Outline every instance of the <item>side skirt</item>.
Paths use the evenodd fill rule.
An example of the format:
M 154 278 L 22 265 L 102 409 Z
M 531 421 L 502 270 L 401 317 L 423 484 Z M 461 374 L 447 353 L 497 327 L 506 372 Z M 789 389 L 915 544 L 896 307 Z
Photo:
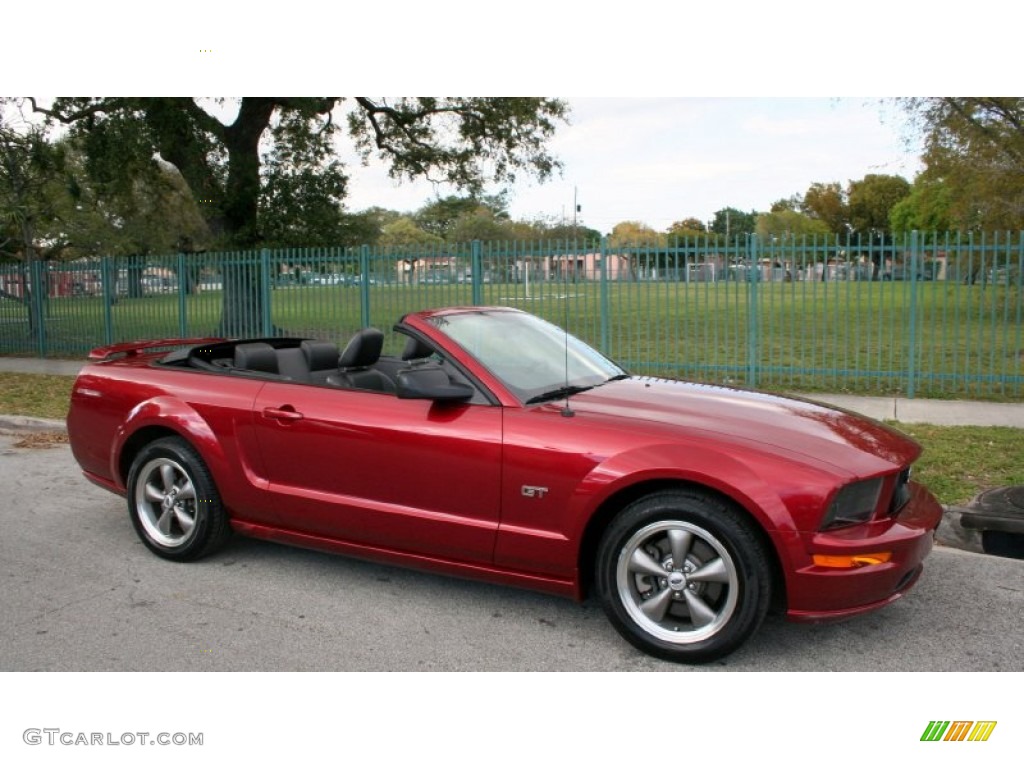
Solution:
M 553 594 L 577 600 L 582 599 L 578 580 L 565 580 L 506 570 L 499 568 L 448 560 L 310 535 L 233 519 L 231 523 L 233 530 L 243 535 L 274 542 L 336 554 L 340 554 L 402 567 L 418 569 L 475 580 L 479 580 Z

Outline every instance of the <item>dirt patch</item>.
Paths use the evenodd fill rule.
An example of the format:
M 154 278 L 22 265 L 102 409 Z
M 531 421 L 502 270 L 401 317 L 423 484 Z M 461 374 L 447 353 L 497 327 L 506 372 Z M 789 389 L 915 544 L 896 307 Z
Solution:
M 67 444 L 69 440 L 66 432 L 51 431 L 53 432 L 35 432 L 24 435 L 20 439 L 13 443 L 13 447 L 17 448 L 40 449 L 49 448 L 58 445 Z

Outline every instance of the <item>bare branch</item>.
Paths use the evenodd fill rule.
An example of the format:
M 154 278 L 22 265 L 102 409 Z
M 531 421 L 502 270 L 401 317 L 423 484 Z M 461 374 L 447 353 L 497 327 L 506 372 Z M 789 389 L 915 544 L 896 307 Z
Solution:
M 40 107 L 34 97 L 28 97 L 34 112 L 55 119 L 64 124 L 71 124 L 87 117 L 100 113 L 104 113 L 122 108 L 128 103 L 129 99 L 119 98 L 106 99 L 69 114 L 64 114 L 52 109 Z

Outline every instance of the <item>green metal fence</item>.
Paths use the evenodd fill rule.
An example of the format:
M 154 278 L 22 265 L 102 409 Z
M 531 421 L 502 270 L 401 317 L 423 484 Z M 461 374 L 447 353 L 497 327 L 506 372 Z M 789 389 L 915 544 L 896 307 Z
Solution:
M 0 264 L 0 354 L 77 357 L 98 345 L 132 339 L 219 335 L 238 336 L 283 334 L 329 338 L 341 342 L 358 328 L 372 324 L 387 331 L 404 312 L 448 305 L 499 305 L 519 307 L 559 323 L 635 372 L 776 390 L 830 391 L 917 396 L 1016 399 L 1024 393 L 1022 302 L 1024 239 L 1020 233 L 927 235 L 912 233 L 896 238 L 741 238 L 724 245 L 708 239 L 614 248 L 607 242 L 473 242 L 426 249 L 326 248 L 99 259 L 77 263 Z M 399 342 L 389 335 L 390 352 Z

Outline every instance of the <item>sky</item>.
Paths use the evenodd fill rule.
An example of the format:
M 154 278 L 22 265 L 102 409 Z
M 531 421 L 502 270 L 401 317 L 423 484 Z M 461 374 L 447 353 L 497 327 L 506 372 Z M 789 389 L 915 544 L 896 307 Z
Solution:
M 523 180 L 509 190 L 509 208 L 514 219 L 572 218 L 574 198 L 580 207 L 578 223 L 606 233 L 622 220 L 641 221 L 662 232 L 675 222 L 693 216 L 707 223 L 722 208 L 765 211 L 777 200 L 804 193 L 812 183 L 839 181 L 843 186 L 868 174 L 894 174 L 911 181 L 920 168 L 917 140 L 894 101 L 875 98 L 793 98 L 622 97 L 618 98 L 570 98 L 570 123 L 561 127 L 549 146 L 564 164 L 561 175 L 543 184 Z M 394 182 L 381 167 L 364 168 L 353 164 L 348 207 L 352 211 L 374 206 L 412 211 L 433 197 L 455 192 L 426 183 Z

